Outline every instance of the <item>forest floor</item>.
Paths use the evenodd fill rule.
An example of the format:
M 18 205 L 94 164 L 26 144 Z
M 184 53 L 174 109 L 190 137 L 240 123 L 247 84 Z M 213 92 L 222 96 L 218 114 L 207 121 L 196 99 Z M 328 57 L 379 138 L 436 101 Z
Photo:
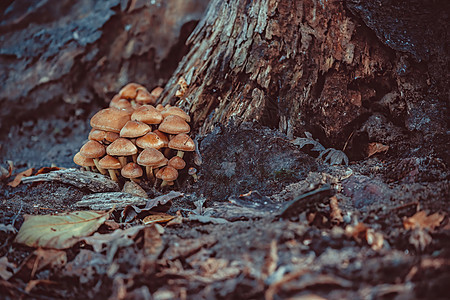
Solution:
M 116 210 L 97 231 L 103 235 L 101 242 L 81 240 L 67 249 L 58 250 L 27 247 L 14 242 L 26 214 L 39 215 L 80 210 L 74 204 L 91 191 L 66 184 L 54 182 L 8 185 L 17 173 L 33 167 L 34 172 L 53 163 L 60 168 L 74 168 L 72 158 L 88 135 L 88 123 L 80 118 L 71 120 L 46 120 L 26 122 L 13 128 L 1 140 L 0 159 L 14 161 L 13 175 L 0 183 L 0 291 L 5 299 L 94 299 L 411 299 L 447 299 L 450 279 L 450 256 L 449 189 L 448 170 L 442 161 L 434 157 L 402 157 L 394 153 L 378 154 L 360 161 L 351 161 L 349 165 L 331 165 L 320 160 L 307 146 L 301 149 L 278 131 L 252 124 L 219 126 L 211 133 L 198 139 L 202 163 L 197 167 L 200 178 L 197 182 L 184 173 L 175 188 L 182 195 L 150 211 L 143 211 L 128 223 L 120 222 L 120 210 Z M 156 209 L 177 217 L 169 222 L 142 226 L 141 220 Z M 167 192 L 143 183 L 143 187 L 151 199 Z

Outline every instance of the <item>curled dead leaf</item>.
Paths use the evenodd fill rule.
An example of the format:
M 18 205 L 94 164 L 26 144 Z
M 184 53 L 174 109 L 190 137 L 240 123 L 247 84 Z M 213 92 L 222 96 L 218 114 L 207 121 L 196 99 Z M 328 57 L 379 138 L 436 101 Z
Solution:
M 376 142 L 371 142 L 373 143 L 369 143 L 367 149 L 367 157 L 369 157 L 376 154 L 376 153 L 380 153 L 388 151 L 389 147 L 389 146 Z
M 34 168 L 30 168 L 26 170 L 17 174 L 13 181 L 9 182 L 8 185 L 12 187 L 16 187 L 20 184 L 23 177 L 26 177 L 31 176 L 34 170 Z
M 162 223 L 170 221 L 176 217 L 165 213 L 159 212 L 155 212 L 148 215 L 141 221 L 146 225 L 156 223 Z
M 432 231 L 434 231 L 436 227 L 439 227 L 441 222 L 443 221 L 445 216 L 441 213 L 437 212 L 428 216 L 426 212 L 424 211 L 419 211 L 411 217 L 403 219 L 403 224 L 405 229 L 410 229 L 417 228 L 428 229 Z

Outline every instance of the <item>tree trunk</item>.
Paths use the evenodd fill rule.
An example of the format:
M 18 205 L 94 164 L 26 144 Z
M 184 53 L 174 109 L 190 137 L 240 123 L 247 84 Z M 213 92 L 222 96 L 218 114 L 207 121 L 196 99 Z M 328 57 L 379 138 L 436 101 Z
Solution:
M 405 49 L 389 48 L 404 41 L 380 41 L 371 29 L 349 11 L 342 1 L 300 1 L 280 0 L 234 1 L 212 0 L 205 15 L 188 40 L 191 49 L 179 65 L 166 87 L 160 102 L 176 104 L 183 107 L 191 113 L 194 125 L 202 134 L 210 131 L 216 123 L 254 121 L 280 130 L 289 136 L 302 135 L 304 131 L 309 131 L 326 143 L 342 149 L 351 136 L 354 144 L 359 143 L 358 134 L 364 131 L 365 141 L 370 140 L 393 144 L 404 137 L 397 132 L 406 129 L 427 132 L 445 132 L 445 99 L 447 92 L 433 93 L 441 80 L 426 73 Z M 174 98 L 178 87 L 177 82 L 183 76 L 189 87 L 182 98 Z M 432 119 L 425 127 L 417 119 L 419 115 L 428 115 Z M 357 1 L 353 1 L 351 8 L 356 13 L 360 12 Z M 434 103 L 423 111 L 424 105 L 416 105 L 426 101 Z M 369 6 L 368 13 L 374 13 L 374 8 Z M 384 21 L 383 17 L 378 16 L 378 21 Z M 383 126 L 389 129 L 382 131 Z

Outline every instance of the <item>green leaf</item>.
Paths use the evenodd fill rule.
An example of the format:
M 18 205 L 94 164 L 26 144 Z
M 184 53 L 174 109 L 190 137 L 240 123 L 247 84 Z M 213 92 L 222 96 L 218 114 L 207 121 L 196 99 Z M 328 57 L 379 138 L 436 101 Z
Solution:
M 35 216 L 29 215 L 24 216 L 25 220 L 16 237 L 15 242 L 26 245 L 30 247 L 38 247 L 58 249 L 64 249 L 69 248 L 78 242 L 80 238 L 88 236 L 95 232 L 109 217 L 109 212 L 85 211 L 76 211 L 74 212 L 64 213 L 52 215 L 39 215 Z

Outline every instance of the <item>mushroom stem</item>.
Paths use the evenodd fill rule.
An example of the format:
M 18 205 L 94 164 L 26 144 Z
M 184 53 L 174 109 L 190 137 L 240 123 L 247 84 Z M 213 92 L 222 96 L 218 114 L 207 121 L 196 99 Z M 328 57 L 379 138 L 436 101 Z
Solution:
M 162 188 L 168 185 L 173 185 L 173 183 L 173 182 L 163 180 L 160 186 Z M 172 184 L 170 184 L 171 182 Z
M 132 157 L 134 163 L 137 163 L 137 154 L 133 154 Z
M 183 158 L 184 154 L 184 152 L 180 150 L 177 151 L 177 156 L 180 156 L 178 157 Z
M 136 178 L 130 178 L 130 180 L 136 183 L 139 183 L 140 181 L 140 179 Z
M 122 167 L 123 168 L 127 163 L 127 158 L 123 156 L 119 156 L 118 159 Z
M 95 164 L 95 165 L 100 172 L 101 174 L 105 175 L 107 174 L 106 170 L 100 167 L 98 163 L 99 159 L 98 161 L 98 158 L 94 158 L 93 160 Z
M 113 180 L 117 182 L 119 182 L 115 172 L 115 170 L 109 169 L 108 170 L 109 174 L 112 180 Z
M 171 156 L 170 155 L 170 151 L 171 149 L 167 147 L 168 148 L 165 148 L 164 152 L 164 156 L 167 157 Z
M 155 179 L 154 175 L 153 174 L 153 168 L 150 166 L 146 166 L 146 172 L 147 178 L 148 180 L 153 182 Z

